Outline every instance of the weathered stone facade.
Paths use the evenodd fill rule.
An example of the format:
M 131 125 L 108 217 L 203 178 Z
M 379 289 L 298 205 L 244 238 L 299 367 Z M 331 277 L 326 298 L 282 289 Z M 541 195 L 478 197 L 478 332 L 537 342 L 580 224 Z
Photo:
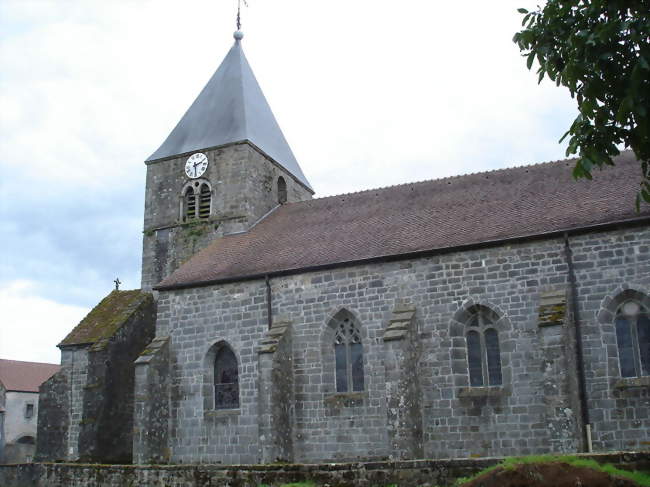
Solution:
M 60 346 L 62 355 L 61 370 L 42 385 L 39 399 L 38 434 L 36 459 L 53 461 L 76 460 L 129 463 L 132 459 L 133 427 L 134 362 L 144 348 L 154 338 L 155 303 L 151 294 L 134 291 L 114 291 L 108 298 L 100 303 Z M 75 333 L 84 326 L 84 321 L 91 321 L 95 329 L 103 329 L 104 335 Z M 120 292 L 128 299 L 120 302 Z M 122 309 L 115 307 L 119 304 L 123 305 Z
M 39 445 L 42 460 L 134 461 L 139 464 L 200 463 L 240 464 L 385 460 L 513 455 L 585 451 L 590 430 L 595 450 L 640 448 L 650 440 L 650 356 L 628 320 L 625 330 L 615 323 L 623 305 L 633 301 L 639 321 L 650 311 L 650 212 L 633 213 L 630 195 L 638 189 L 638 162 L 630 151 L 618 157 L 608 180 L 570 184 L 569 160 L 310 200 L 313 193 L 284 138 L 244 58 L 238 35 L 231 51 L 204 90 L 147 165 L 141 292 L 148 297 L 138 318 L 124 318 L 120 306 L 103 305 L 114 326 L 108 334 L 92 312 L 63 343 L 63 369 L 43 392 L 42 428 L 52 428 Z M 628 351 L 626 375 L 620 371 L 622 340 L 634 341 L 634 364 Z
M 171 462 L 259 463 L 280 459 L 301 462 L 395 458 L 438 458 L 582 451 L 584 446 L 575 362 L 576 348 L 565 240 L 559 237 L 391 262 L 345 267 L 274 278 L 270 283 L 273 315 L 291 335 L 271 353 L 285 358 L 264 359 L 269 321 L 265 281 L 259 280 L 160 292 L 156 335 L 168 339 L 170 399 L 169 433 L 164 448 Z M 593 446 L 598 450 L 641 448 L 650 438 L 650 398 L 645 380 L 620 380 L 614 325 L 603 309 L 627 288 L 647 296 L 650 288 L 650 229 L 646 226 L 571 235 L 568 241 L 573 254 L 585 361 L 587 402 L 593 430 Z M 468 309 L 478 303 L 496 312 L 503 382 L 500 387 L 469 387 L 464 318 Z M 343 308 L 354 315 L 361 326 L 366 389 L 360 392 L 337 393 L 334 382 L 333 335 L 327 324 Z M 208 399 L 213 393 L 208 350 L 222 340 L 234 350 L 239 361 L 240 407 L 234 410 L 213 410 Z M 288 411 L 273 432 L 267 415 L 281 407 Z M 293 391 L 281 392 L 274 377 L 285 377 L 293 382 Z M 145 381 L 137 389 L 153 386 Z M 274 435 L 284 442 L 268 441 Z
M 335 485 L 341 487 L 359 487 L 397 485 L 406 486 L 452 486 L 458 478 L 471 476 L 502 461 L 497 458 L 478 459 L 428 460 L 362 463 L 346 463 L 309 465 L 299 464 L 249 465 L 226 466 L 220 465 L 128 465 L 48 464 L 0 465 L 0 485 L 7 487 L 115 487 L 142 485 L 163 485 L 167 487 L 257 487 L 261 485 L 276 486 L 292 483 L 310 481 L 317 485 Z M 585 459 L 592 459 L 601 464 L 612 464 L 620 469 L 650 472 L 650 453 L 619 453 L 580 455 Z
M 183 169 L 190 154 L 148 163 L 145 202 L 142 277 L 142 288 L 148 290 L 170 274 L 193 255 L 206 246 L 217 237 L 247 230 L 265 215 L 279 204 L 277 179 L 282 176 L 286 184 L 288 202 L 300 201 L 311 198 L 312 191 L 299 182 L 295 177 L 269 158 L 258 148 L 247 141 L 201 151 L 207 156 L 209 163 L 206 171 L 201 178 L 189 182 L 197 185 L 204 181 L 211 184 L 211 205 L 209 218 L 184 221 L 182 211 L 183 191 L 189 183 Z

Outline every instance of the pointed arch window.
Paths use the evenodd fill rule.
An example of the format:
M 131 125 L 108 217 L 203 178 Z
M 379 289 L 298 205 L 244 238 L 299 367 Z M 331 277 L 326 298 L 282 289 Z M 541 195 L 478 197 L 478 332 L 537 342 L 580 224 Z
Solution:
M 285 179 L 281 176 L 279 176 L 277 182 L 277 192 L 278 202 L 279 204 L 283 204 L 287 202 L 287 185 Z
M 640 301 L 633 299 L 623 302 L 617 309 L 614 322 L 616 331 L 620 370 L 622 377 L 650 376 L 650 312 Z
M 360 330 L 352 316 L 346 313 L 336 322 L 334 343 L 336 388 L 336 392 L 355 392 L 364 390 L 363 346 L 362 347 Z
M 238 365 L 236 357 L 233 351 L 226 345 L 222 345 L 216 353 L 214 364 L 214 401 L 215 409 L 234 409 L 239 407 Z
M 477 305 L 469 309 L 470 316 L 467 322 L 468 330 L 466 334 L 468 368 L 470 385 L 475 387 L 488 386 L 497 386 L 502 385 L 502 376 L 498 332 L 493 326 L 498 320 L 498 316 L 491 309 L 484 306 Z

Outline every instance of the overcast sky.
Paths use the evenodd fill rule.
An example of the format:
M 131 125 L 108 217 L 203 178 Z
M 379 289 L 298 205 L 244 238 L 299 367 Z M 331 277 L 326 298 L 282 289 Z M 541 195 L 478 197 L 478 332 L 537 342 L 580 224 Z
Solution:
M 110 0 L 0 0 L 0 229 L 2 240 L 0 267 L 0 358 L 59 363 L 57 344 L 112 287 L 116 275 L 123 281 L 122 289 L 139 288 L 145 166 L 142 162 L 160 145 L 222 60 L 233 41 L 236 0 Z M 375 0 L 251 0 L 242 13 L 244 50 L 266 96 L 306 176 L 320 196 L 563 158 L 564 148 L 557 142 L 576 114 L 567 91 L 546 82 L 539 86 L 511 40 L 521 23 L 517 7 L 533 7 L 537 2 L 518 0 L 448 2 Z

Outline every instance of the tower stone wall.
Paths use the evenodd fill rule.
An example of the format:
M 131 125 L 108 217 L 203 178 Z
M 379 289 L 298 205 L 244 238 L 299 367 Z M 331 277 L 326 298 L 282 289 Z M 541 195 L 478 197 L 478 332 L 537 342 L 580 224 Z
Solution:
M 147 163 L 141 289 L 148 290 L 170 274 L 193 255 L 218 237 L 247 230 L 270 211 L 279 205 L 277 182 L 281 175 L 287 184 L 287 203 L 310 199 L 313 193 L 288 172 L 265 155 L 251 143 L 243 142 L 202 151 L 208 158 L 208 168 L 203 176 L 194 180 L 187 177 L 184 170 L 185 164 L 190 154 Z M 183 191 L 189 184 L 200 184 L 206 180 L 212 188 L 212 205 L 209 218 L 183 221 L 182 209 Z

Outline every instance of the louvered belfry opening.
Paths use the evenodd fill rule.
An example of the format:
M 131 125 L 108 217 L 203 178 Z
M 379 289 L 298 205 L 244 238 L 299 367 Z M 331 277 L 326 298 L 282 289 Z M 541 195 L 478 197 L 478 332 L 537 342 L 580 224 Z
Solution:
M 211 192 L 209 186 L 206 184 L 202 184 L 200 188 L 199 197 L 199 202 L 198 217 L 202 219 L 206 219 L 210 217 L 211 203 Z
M 184 197 L 184 220 L 187 221 L 196 218 L 196 197 L 193 188 L 189 187 L 186 191 Z

